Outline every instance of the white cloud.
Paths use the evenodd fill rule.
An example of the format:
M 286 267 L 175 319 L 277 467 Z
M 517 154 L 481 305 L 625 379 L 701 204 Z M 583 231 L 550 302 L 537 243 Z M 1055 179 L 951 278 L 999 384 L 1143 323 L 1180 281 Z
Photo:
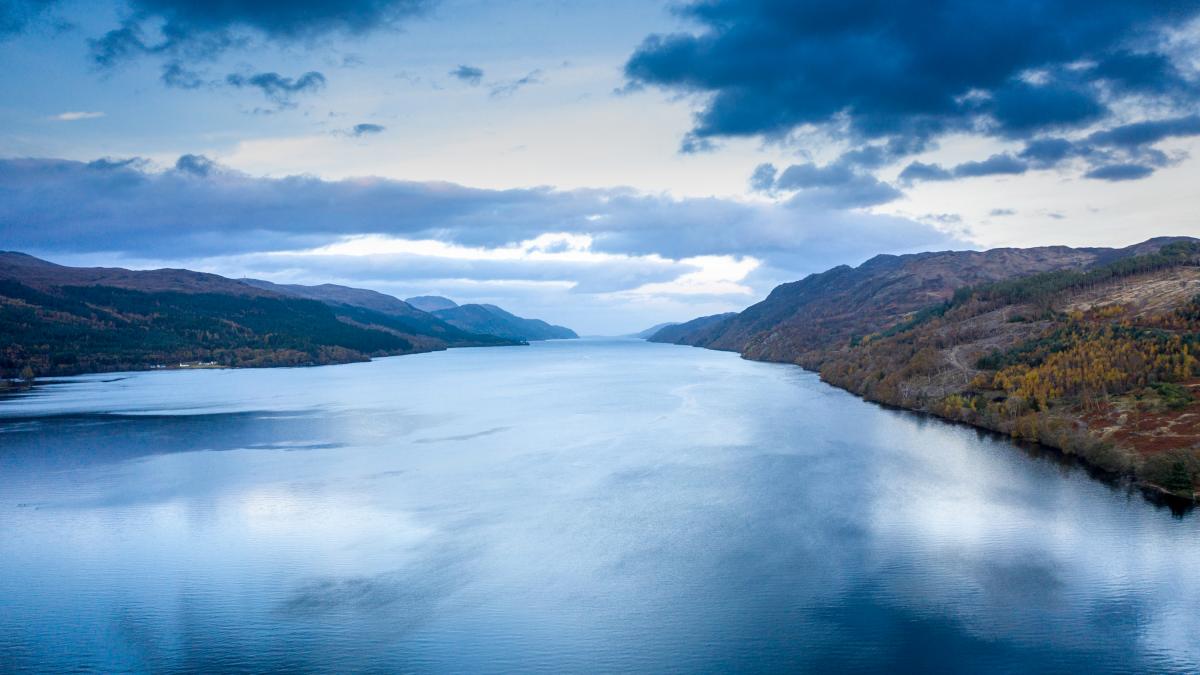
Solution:
M 697 271 L 685 273 L 670 281 L 648 283 L 621 293 L 625 295 L 638 296 L 696 295 L 713 296 L 752 296 L 756 290 L 742 283 L 747 276 L 761 265 L 760 261 L 752 257 L 716 256 L 697 256 L 680 260 L 679 262 L 697 267 Z
M 78 120 L 99 118 L 105 116 L 105 112 L 95 111 L 91 112 L 87 111 L 73 111 L 71 112 L 64 112 L 54 116 L 52 119 L 62 121 L 74 121 Z
M 487 248 L 458 245 L 433 239 L 407 239 L 383 235 L 366 235 L 346 237 L 335 243 L 307 250 L 275 252 L 271 255 L 286 256 L 355 256 L 410 255 L 463 260 L 500 261 L 587 262 L 614 262 L 637 259 L 658 263 L 669 262 L 666 258 L 656 254 L 634 256 L 592 251 L 593 239 L 592 235 L 563 232 L 548 232 L 513 245 Z
M 672 259 L 656 254 L 627 254 L 592 251 L 593 237 L 587 234 L 549 232 L 513 245 L 496 247 L 470 247 L 429 239 L 416 240 L 380 235 L 349 236 L 335 243 L 306 250 L 282 251 L 261 254 L 265 258 L 286 261 L 303 262 L 302 266 L 320 265 L 320 258 L 359 259 L 340 262 L 343 267 L 353 266 L 398 267 L 401 260 L 407 269 L 442 269 L 439 263 L 421 259 L 473 262 L 519 263 L 508 268 L 520 274 L 525 269 L 525 278 L 474 280 L 502 284 L 527 283 L 551 283 L 586 292 L 596 292 L 595 283 L 581 285 L 581 279 L 600 276 L 610 283 L 624 281 L 630 285 L 610 292 L 640 297 L 677 295 L 750 296 L 755 290 L 741 282 L 762 263 L 752 256 L 708 255 Z M 444 269 L 498 272 L 497 266 L 469 267 L 446 265 Z M 650 269 L 657 275 L 671 275 L 666 281 L 637 282 Z

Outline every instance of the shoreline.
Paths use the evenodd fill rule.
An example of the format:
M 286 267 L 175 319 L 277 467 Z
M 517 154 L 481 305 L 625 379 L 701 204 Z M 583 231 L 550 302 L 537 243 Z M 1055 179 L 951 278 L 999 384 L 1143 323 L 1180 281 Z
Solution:
M 232 365 L 213 363 L 165 365 L 157 364 L 142 366 L 123 366 L 118 368 L 59 373 L 38 377 L 31 381 L 0 378 L 0 403 L 10 397 L 27 393 L 43 386 L 64 383 L 67 379 L 92 375 L 119 375 L 123 373 L 143 373 L 206 370 L 240 370 L 302 368 L 312 368 L 369 363 L 378 359 L 391 358 L 436 353 L 453 350 L 513 347 L 527 347 L 531 344 L 527 341 L 513 344 L 465 344 L 397 353 L 373 354 L 360 359 L 335 360 L 326 362 L 288 363 L 244 365 Z M 561 338 L 553 341 L 565 341 L 579 338 Z
M 271 363 L 258 363 L 250 365 L 236 365 L 208 362 L 195 364 L 186 362 L 170 365 L 157 364 L 137 365 L 123 365 L 119 367 L 60 372 L 37 377 L 32 383 L 13 386 L 9 383 L 21 381 L 7 378 L 0 378 L 0 397 L 8 393 L 14 393 L 31 389 L 63 378 L 120 373 L 136 373 L 170 371 L 209 370 L 237 370 L 291 368 L 307 368 L 365 363 L 382 358 L 390 358 L 432 353 L 458 349 L 468 349 L 530 346 L 528 342 L 516 343 L 508 344 L 464 344 L 392 353 L 367 354 L 360 358 L 341 359 L 319 362 L 291 363 L 287 362 Z
M 822 373 L 794 362 L 752 358 L 740 352 L 690 345 L 679 345 L 709 350 L 736 353 L 743 359 L 763 363 L 775 363 L 797 367 L 818 377 L 823 384 L 853 395 L 863 401 L 885 408 L 935 419 L 941 422 L 968 427 L 1003 439 L 1023 450 L 1031 448 L 1051 452 L 1058 458 L 1086 470 L 1091 478 L 1114 486 L 1123 484 L 1138 490 L 1146 500 L 1157 506 L 1165 506 L 1175 515 L 1182 515 L 1200 506 L 1200 492 L 1189 497 L 1137 476 L 1136 473 L 1115 471 L 1103 466 L 1084 455 L 1042 440 L 1031 441 L 1002 430 L 967 420 L 950 417 L 929 409 L 908 407 L 874 399 L 862 393 L 826 380 Z
M 943 423 L 967 428 L 1013 445 L 1027 454 L 1042 453 L 1051 455 L 1060 463 L 1079 468 L 1087 472 L 1090 478 L 1114 487 L 1119 486 L 1138 490 L 1146 500 L 1152 503 L 1170 508 L 1173 513 L 1182 514 L 1200 506 L 1200 500 L 1186 497 L 1154 483 L 1130 474 L 1112 471 L 1089 460 L 1084 456 L 1049 443 L 1024 439 L 1000 430 L 967 421 L 944 416 L 929 410 L 905 407 L 871 399 L 863 395 L 832 383 L 820 380 L 825 384 L 855 396 L 864 402 L 886 409 L 927 418 Z M 814 371 L 798 366 L 806 372 L 820 375 Z
M 1142 478 L 1133 473 L 1114 471 L 1091 460 L 1087 456 L 1048 442 L 1027 440 L 1002 430 L 967 420 L 954 418 L 940 414 L 935 411 L 921 408 L 910 408 L 872 399 L 863 394 L 827 381 L 821 377 L 823 383 L 851 394 L 866 402 L 887 408 L 928 417 L 947 423 L 964 426 L 1000 437 L 1019 447 L 1031 446 L 1050 451 L 1061 458 L 1086 469 L 1092 478 L 1113 484 L 1124 482 L 1142 492 L 1144 498 L 1156 504 L 1164 503 L 1175 514 L 1185 513 L 1200 504 L 1195 493 L 1189 497 Z M 798 364 L 792 364 L 816 375 L 820 376 L 820 372 L 810 370 Z

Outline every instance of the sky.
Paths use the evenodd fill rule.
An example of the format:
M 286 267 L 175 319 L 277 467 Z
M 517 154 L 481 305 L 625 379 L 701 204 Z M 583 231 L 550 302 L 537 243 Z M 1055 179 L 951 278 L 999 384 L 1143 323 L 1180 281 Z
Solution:
M 0 249 L 19 250 L 65 264 L 190 269 L 290 283 L 340 283 L 405 296 L 439 294 L 464 302 L 488 302 L 593 334 L 614 334 L 749 306 L 780 283 L 884 253 L 1042 245 L 1123 246 L 1161 235 L 1200 234 L 1200 1 L 1056 0 L 1023 1 L 609 0 L 292 0 L 287 2 L 235 0 L 0 0 Z

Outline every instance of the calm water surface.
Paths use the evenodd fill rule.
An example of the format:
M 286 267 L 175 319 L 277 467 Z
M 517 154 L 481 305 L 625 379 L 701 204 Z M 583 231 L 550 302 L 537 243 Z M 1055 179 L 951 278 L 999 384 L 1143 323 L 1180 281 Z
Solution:
M 1159 509 L 1128 489 L 1095 481 L 1080 470 L 974 431 L 863 403 L 795 367 L 746 362 L 730 354 L 625 340 L 586 340 L 389 358 L 366 364 L 304 369 L 162 372 L 83 377 L 0 403 L 0 670 L 11 671 L 617 671 L 962 670 L 990 672 L 1200 671 L 1200 518 Z

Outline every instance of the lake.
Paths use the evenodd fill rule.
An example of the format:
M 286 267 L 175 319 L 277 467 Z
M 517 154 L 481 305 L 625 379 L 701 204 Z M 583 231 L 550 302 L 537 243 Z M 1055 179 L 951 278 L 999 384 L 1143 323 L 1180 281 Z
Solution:
M 966 670 L 974 672 L 1159 672 L 1200 670 L 1200 518 L 1158 507 L 1127 486 L 1104 483 L 1060 459 L 972 429 L 866 403 L 796 367 L 745 361 L 732 354 L 629 340 L 597 339 L 414 355 L 341 366 L 290 369 L 166 371 L 78 377 L 0 402 L 0 671 L 423 672 Z

